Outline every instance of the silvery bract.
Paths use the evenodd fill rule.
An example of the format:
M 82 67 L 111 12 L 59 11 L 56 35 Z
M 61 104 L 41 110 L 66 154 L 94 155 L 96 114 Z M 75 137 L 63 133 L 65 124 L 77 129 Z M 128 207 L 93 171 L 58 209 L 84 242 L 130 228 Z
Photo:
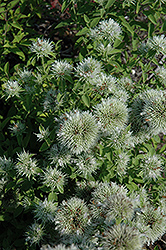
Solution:
M 37 204 L 35 204 L 35 208 L 33 212 L 34 212 L 35 216 L 34 216 L 37 220 L 42 222 L 42 224 L 48 223 L 49 222 L 53 222 L 54 220 L 55 210 L 56 212 L 57 207 L 57 203 L 51 202 L 53 201 L 49 201 L 46 199 L 43 201 L 39 201 L 39 203 Z
M 94 107 L 94 114 L 96 118 L 98 121 L 101 131 L 102 131 L 104 136 L 110 135 L 113 131 L 117 129 L 117 128 L 122 129 L 124 128 L 127 122 L 128 118 L 128 110 L 125 104 L 117 99 L 115 98 L 108 98 L 106 99 L 102 99 L 102 103 L 98 104 Z
M 30 226 L 28 228 L 25 234 L 26 238 L 24 239 L 32 245 L 35 244 L 39 244 L 43 237 L 45 233 L 44 234 L 44 229 L 42 225 L 36 222 L 34 223 Z
M 52 52 L 53 52 L 53 49 L 54 45 L 52 41 L 51 43 L 48 38 L 48 40 L 46 39 L 41 39 L 39 38 L 35 41 L 34 41 L 30 47 L 31 52 L 35 53 L 37 56 L 37 58 L 44 57 L 49 57 Z
M 71 74 L 73 67 L 71 64 L 66 61 L 55 60 L 53 64 L 52 63 L 52 67 L 51 69 L 52 73 L 55 78 L 60 78 L 64 79 Z
M 21 92 L 23 91 L 22 87 L 20 85 L 17 81 L 9 80 L 3 85 L 4 89 L 5 95 L 7 98 L 8 100 L 8 98 L 16 96 L 19 97 L 20 93 Z
M 118 224 L 120 225 L 115 225 L 112 227 L 106 230 L 103 235 L 102 240 L 103 249 L 106 250 L 110 249 L 115 250 L 138 250 L 142 249 L 142 246 L 141 235 L 138 230 L 133 227 L 131 227 L 128 225 L 122 224 Z
M 90 37 L 98 42 L 102 42 L 106 40 L 111 43 L 113 43 L 117 37 L 118 39 L 122 33 L 120 25 L 112 19 L 111 18 L 108 20 L 104 20 L 99 22 L 99 23 L 95 28 L 91 29 L 90 30 Z
M 130 117 L 131 127 L 134 134 L 139 136 L 139 134 L 145 135 L 144 136 L 144 137 L 149 135 L 150 136 L 158 134 L 161 132 L 165 133 L 166 131 L 166 118 L 165 120 L 166 114 L 166 91 L 159 90 L 155 90 L 151 89 L 144 92 L 140 94 L 139 95 L 134 101 L 131 108 Z
M 56 229 L 58 229 L 61 233 L 62 234 L 83 234 L 84 231 L 86 226 L 90 223 L 89 211 L 84 201 L 78 198 L 77 198 L 74 197 L 66 201 L 64 200 L 63 200 L 61 205 L 57 208 L 57 210 L 55 214 L 55 221 Z
M 84 112 L 77 110 L 72 112 L 64 114 L 61 118 L 62 122 L 60 123 L 60 127 L 58 133 L 57 132 L 57 137 L 59 141 L 62 146 L 66 146 L 72 153 L 79 154 L 82 152 L 86 152 L 93 146 L 97 143 L 99 131 L 96 119 L 95 118 L 89 111 L 84 111 Z
M 18 154 L 17 163 L 15 166 L 16 169 L 18 174 L 22 176 L 26 176 L 29 180 L 32 176 L 32 179 L 38 172 L 37 161 L 36 159 L 32 159 L 33 154 L 30 154 L 24 150 L 22 153 Z
M 161 53 L 165 55 L 166 55 L 166 37 L 163 35 L 158 36 L 160 35 L 156 36 L 154 36 L 150 39 L 148 40 L 147 44 L 151 49 L 155 50 L 157 54 Z
M 79 80 L 80 81 L 84 82 L 86 81 L 90 81 L 97 77 L 101 73 L 102 69 L 102 65 L 101 62 L 100 62 L 95 59 L 91 57 L 86 58 L 84 59 L 78 64 L 77 65 L 75 69 L 75 73 Z

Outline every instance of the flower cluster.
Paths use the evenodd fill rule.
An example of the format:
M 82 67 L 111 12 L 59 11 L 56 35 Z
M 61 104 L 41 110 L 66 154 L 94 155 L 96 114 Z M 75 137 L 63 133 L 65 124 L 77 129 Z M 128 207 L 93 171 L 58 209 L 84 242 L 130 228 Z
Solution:
M 5 95 L 7 98 L 8 100 L 8 98 L 16 96 L 19 97 L 21 91 L 22 92 L 23 90 L 19 83 L 18 82 L 18 81 L 9 80 L 3 85 L 4 89 Z
M 125 104 L 115 98 L 108 98 L 102 100 L 102 103 L 98 104 L 94 107 L 94 112 L 96 119 L 97 119 L 102 132 L 103 132 L 104 136 L 109 135 L 115 130 L 118 129 L 116 128 L 122 129 L 124 128 L 127 122 L 128 118 L 128 110 Z
M 76 111 L 64 114 L 62 117 L 62 123 L 60 123 L 60 128 L 57 135 L 59 141 L 61 145 L 67 147 L 72 153 L 77 154 L 88 151 L 91 147 L 95 145 L 98 139 L 99 130 L 98 127 L 95 117 L 88 111 L 80 112 L 82 111 L 77 110 Z
M 53 42 L 50 42 L 50 41 L 46 39 L 42 39 L 38 38 L 36 42 L 35 40 L 30 47 L 31 52 L 35 53 L 37 56 L 37 58 L 44 57 L 49 57 L 53 50 L 54 46 Z
M 24 150 L 22 153 L 18 154 L 17 163 L 15 166 L 16 169 L 19 175 L 24 176 L 26 176 L 29 180 L 32 176 L 33 178 L 38 172 L 37 161 L 36 159 L 32 159 L 33 154 L 30 154 Z
M 165 101 L 166 96 L 166 92 L 161 90 L 155 90 L 151 89 L 153 90 L 148 90 L 140 94 L 133 102 L 130 114 L 130 121 L 132 126 L 131 128 L 135 135 L 141 136 L 143 137 L 155 135 L 161 132 L 165 133 L 166 123 L 166 99 Z
M 52 66 L 52 69 L 51 70 L 54 77 L 59 78 L 65 79 L 67 77 L 71 74 L 73 67 L 71 64 L 66 61 L 61 61 L 56 60 L 56 62 L 55 60 Z
M 58 208 L 55 215 L 55 219 L 56 229 L 61 230 L 59 231 L 63 234 L 78 234 L 78 235 L 83 233 L 86 227 L 90 222 L 89 211 L 88 213 L 88 208 L 84 202 L 84 201 L 78 198 L 73 197 L 73 198 L 70 199 L 66 201 L 63 201 L 61 205 Z
M 149 39 L 147 43 L 147 44 L 151 49 L 155 50 L 157 54 L 161 53 L 165 55 L 166 55 L 166 37 L 163 35 L 159 36 L 153 36 L 153 38 Z

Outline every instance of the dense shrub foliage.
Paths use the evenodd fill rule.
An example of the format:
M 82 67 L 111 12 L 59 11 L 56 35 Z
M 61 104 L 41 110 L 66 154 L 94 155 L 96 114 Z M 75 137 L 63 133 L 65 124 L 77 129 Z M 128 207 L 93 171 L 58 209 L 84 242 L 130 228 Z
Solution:
M 2 108 L 0 112 L 0 193 L 1 223 L 0 248 L 4 249 L 31 250 L 36 249 L 47 250 L 109 250 L 134 250 L 147 249 L 166 233 L 166 95 L 165 84 L 166 66 L 165 62 L 166 48 L 165 26 L 166 5 L 165 1 L 139 0 L 134 1 L 108 0 L 87 1 L 83 0 L 47 1 L 14 1 L 4 1 L 0 4 L 1 34 L 0 39 L 1 61 L 1 87 L 0 91 Z M 45 31 L 34 31 L 41 24 L 45 27 Z M 43 25 L 49 22 L 50 27 Z

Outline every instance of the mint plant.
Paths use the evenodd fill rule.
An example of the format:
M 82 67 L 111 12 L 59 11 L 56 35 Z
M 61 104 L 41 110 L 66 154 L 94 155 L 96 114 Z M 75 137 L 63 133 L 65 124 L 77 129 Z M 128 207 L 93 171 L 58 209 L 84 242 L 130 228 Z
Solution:
M 39 249 L 89 249 L 93 250 L 122 249 L 147 249 L 163 236 L 166 232 L 166 223 L 165 176 L 166 170 L 165 149 L 166 101 L 164 76 L 165 62 L 159 63 L 158 55 L 165 55 L 164 36 L 155 35 L 160 27 L 155 22 L 159 20 L 157 6 L 163 6 L 161 2 L 151 3 L 150 7 L 156 14 L 153 19 L 150 12 L 143 10 L 147 2 L 133 1 L 92 1 L 88 2 L 89 10 L 85 9 L 84 1 L 64 1 L 61 7 L 61 12 L 68 13 L 67 23 L 59 25 L 71 25 L 75 22 L 77 32 L 75 46 L 82 44 L 76 57 L 60 59 L 54 42 L 44 37 L 33 39 L 28 52 L 31 56 L 24 66 L 20 65 L 11 77 L 3 81 L 1 95 L 3 102 L 11 106 L 0 125 L 2 145 L 0 147 L 0 170 L 1 180 L 0 184 L 1 208 L 2 234 L 0 240 L 2 249 L 11 249 L 15 248 L 28 250 Z M 141 26 L 148 34 L 143 44 L 134 28 L 140 25 L 132 17 L 133 13 L 143 13 L 147 16 L 148 22 Z M 142 69 L 140 79 L 135 78 L 133 73 L 137 68 Z M 150 79 L 148 77 L 156 66 L 156 70 Z M 165 9 L 161 7 L 163 15 Z M 117 16 L 113 11 L 114 6 Z

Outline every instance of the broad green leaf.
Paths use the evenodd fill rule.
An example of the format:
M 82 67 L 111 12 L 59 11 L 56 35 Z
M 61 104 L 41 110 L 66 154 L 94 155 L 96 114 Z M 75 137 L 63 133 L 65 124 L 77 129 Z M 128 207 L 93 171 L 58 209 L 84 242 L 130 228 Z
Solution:
M 61 27 L 67 26 L 70 24 L 66 22 L 60 22 L 57 26 L 56 25 L 54 29 L 63 28 Z
M 86 27 L 85 27 L 77 33 L 76 36 L 81 36 L 88 33 L 89 29 Z
M 7 62 L 4 67 L 4 71 L 7 76 L 9 75 L 9 62 Z
M 13 22 L 12 24 L 11 22 L 11 26 L 12 26 L 18 29 L 23 30 L 22 26 L 18 23 L 17 22 Z
M 56 193 L 52 192 L 50 193 L 49 193 L 48 197 L 48 201 L 57 201 L 58 199 L 58 197 Z M 58 204 L 58 203 L 57 202 L 57 204 Z
M 64 193 L 64 187 L 61 185 L 57 185 L 57 188 L 60 193 Z
M 97 17 L 95 18 L 91 21 L 90 26 L 91 28 L 95 27 L 98 23 L 100 21 L 101 17 Z
M 83 101 L 87 107 L 90 107 L 90 100 L 88 95 L 83 95 L 82 98 Z
M 7 6 L 8 9 L 12 9 L 19 1 L 20 0 L 12 0 L 14 1 L 10 1 Z
M 149 16 L 148 14 L 148 19 L 154 24 L 155 24 L 156 26 L 157 22 L 155 18 L 154 15 L 150 14 Z
M 133 35 L 134 35 L 134 31 L 132 27 L 130 25 L 125 19 L 123 16 L 121 16 L 119 17 L 122 22 L 121 24 L 125 27 L 126 27 L 127 30 Z
M 48 149 L 49 147 L 47 143 L 45 141 L 40 148 L 39 151 L 42 152 Z
M 116 0 L 108 0 L 108 1 L 105 7 L 107 9 L 111 7 L 113 5 Z
M 84 15 L 84 19 L 86 23 L 89 23 L 90 21 L 89 17 L 85 14 Z

